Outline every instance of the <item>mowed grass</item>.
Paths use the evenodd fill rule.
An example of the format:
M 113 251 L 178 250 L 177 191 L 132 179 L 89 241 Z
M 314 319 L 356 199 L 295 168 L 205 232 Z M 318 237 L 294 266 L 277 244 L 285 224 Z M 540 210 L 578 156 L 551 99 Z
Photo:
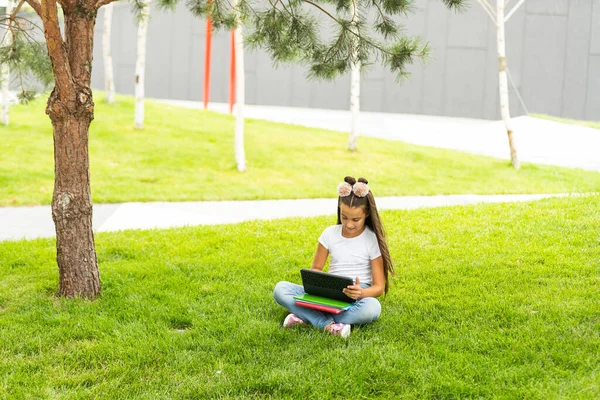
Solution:
M 348 134 L 254 120 L 246 121 L 245 146 L 248 169 L 244 174 L 236 171 L 233 148 L 234 120 L 232 116 L 197 110 L 184 109 L 147 101 L 145 127 L 142 131 L 133 129 L 133 100 L 129 97 L 118 97 L 118 104 L 106 105 L 102 95 L 96 95 L 95 115 L 89 140 L 92 195 L 94 203 L 109 203 L 133 201 L 181 201 L 301 198 L 326 198 L 331 196 L 337 184 L 348 174 L 367 177 L 377 196 L 409 195 L 589 192 L 600 191 L 600 174 L 587 171 L 526 164 L 517 172 L 508 161 L 453 151 L 364 137 L 359 138 L 359 151 L 354 153 L 346 151 Z M 50 122 L 44 111 L 45 99 L 41 98 L 27 106 L 18 105 L 11 108 L 11 122 L 9 127 L 0 126 L 0 206 L 50 204 L 54 183 L 53 142 Z
M 102 296 L 93 302 L 55 298 L 57 275 L 54 240 L 0 242 L 0 398 L 117 398 L 121 399 L 280 398 L 438 398 L 598 399 L 600 393 L 600 196 L 547 199 L 539 202 L 383 212 L 390 246 L 397 270 L 390 293 L 383 301 L 383 317 L 371 325 L 354 329 L 348 342 L 306 326 L 288 330 L 280 327 L 286 312 L 272 300 L 272 289 L 278 280 L 299 281 L 299 269 L 310 265 L 318 236 L 334 217 L 244 223 L 239 225 L 97 234 L 97 248 L 103 285 Z

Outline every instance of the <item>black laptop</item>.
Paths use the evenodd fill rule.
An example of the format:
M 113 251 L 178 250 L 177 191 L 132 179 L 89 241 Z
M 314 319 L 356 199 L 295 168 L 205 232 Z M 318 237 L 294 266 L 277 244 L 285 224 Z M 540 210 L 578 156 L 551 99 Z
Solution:
M 353 303 L 355 300 L 347 296 L 343 293 L 343 289 L 354 284 L 354 280 L 348 277 L 307 269 L 301 269 L 301 274 L 304 290 L 307 293 L 312 295 L 319 296 L 346 302 Z

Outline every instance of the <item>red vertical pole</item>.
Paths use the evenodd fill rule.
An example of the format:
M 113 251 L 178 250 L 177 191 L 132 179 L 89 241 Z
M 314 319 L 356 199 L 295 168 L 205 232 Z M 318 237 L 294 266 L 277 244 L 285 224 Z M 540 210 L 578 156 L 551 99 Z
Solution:
M 236 64 L 235 43 L 235 30 L 232 30 L 231 33 L 230 69 L 230 77 L 229 100 L 229 105 L 230 115 L 233 111 L 233 106 L 235 102 L 235 83 L 236 77 L 235 68 Z
M 211 54 L 212 32 L 212 21 L 210 17 L 207 17 L 206 26 L 206 32 L 205 55 L 205 62 L 204 85 L 204 91 L 203 95 L 204 109 L 207 109 L 209 100 L 210 84 L 210 76 Z M 211 2 L 211 0 L 208 1 Z

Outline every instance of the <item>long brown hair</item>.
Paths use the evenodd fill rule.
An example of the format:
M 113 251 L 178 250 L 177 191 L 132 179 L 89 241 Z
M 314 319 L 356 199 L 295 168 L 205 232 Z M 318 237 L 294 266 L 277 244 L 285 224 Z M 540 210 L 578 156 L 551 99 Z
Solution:
M 375 233 L 383 260 L 385 283 L 385 293 L 387 294 L 389 287 L 389 274 L 394 275 L 394 267 L 389 252 L 382 223 L 378 213 L 374 197 L 370 189 L 368 193 L 365 197 L 356 196 L 352 190 L 348 196 L 338 197 L 337 220 L 337 224 L 341 224 L 341 202 L 349 207 L 362 207 L 366 215 L 366 219 L 365 224 Z M 357 180 L 350 176 L 346 176 L 344 181 L 351 185 L 355 184 Z M 367 180 L 359 177 L 358 182 L 368 184 Z

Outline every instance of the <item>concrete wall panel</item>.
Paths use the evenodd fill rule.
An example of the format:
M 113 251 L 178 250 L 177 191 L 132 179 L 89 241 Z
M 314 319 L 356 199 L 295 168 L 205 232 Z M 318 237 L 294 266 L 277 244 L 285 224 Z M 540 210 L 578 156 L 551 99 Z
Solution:
M 161 98 L 169 98 L 175 91 L 172 90 L 173 71 L 171 61 L 175 54 L 181 53 L 182 49 L 173 39 L 172 32 L 174 26 L 171 13 L 167 13 L 159 12 L 156 8 L 152 8 L 147 36 L 145 77 L 146 83 L 146 88 L 145 92 L 148 97 Z M 187 94 L 182 92 L 177 92 L 182 99 Z M 133 52 L 135 65 L 135 57 L 136 51 L 134 48 Z M 136 39 L 137 27 L 133 36 Z
M 346 74 L 333 81 L 310 81 L 311 89 L 311 95 L 310 106 L 314 108 L 335 109 L 349 109 L 350 105 L 350 74 Z
M 444 108 L 443 100 L 444 96 L 444 80 L 446 65 L 448 30 L 450 15 L 444 6 L 441 1 L 430 0 L 428 4 L 428 14 L 425 23 L 425 30 L 423 34 L 424 39 L 428 41 L 431 52 L 429 59 L 423 68 L 422 101 L 422 113 L 432 115 L 442 115 Z
M 426 64 L 426 60 L 416 58 L 413 63 L 407 66 L 408 77 L 398 79 L 398 75 L 391 72 L 378 65 L 382 70 L 384 88 L 381 93 L 382 99 L 382 106 L 378 109 L 373 109 L 373 111 L 419 114 L 423 113 L 423 104 L 424 92 L 423 88 L 424 70 Z M 424 45 L 427 43 L 427 39 L 423 38 L 426 29 L 428 12 L 427 3 L 419 3 L 420 5 L 411 18 L 401 20 L 407 36 L 420 37 Z
M 256 83 L 258 90 L 256 100 L 258 104 L 273 105 L 290 106 L 290 91 L 292 87 L 292 69 L 290 65 L 281 65 L 275 66 L 270 58 L 266 53 L 261 53 L 258 59 L 256 77 Z
M 184 99 L 189 99 L 192 91 L 199 89 L 190 87 L 191 65 L 191 55 L 193 44 L 192 23 L 196 21 L 185 17 L 189 14 L 185 9 L 177 8 L 174 13 L 167 13 L 171 18 L 171 28 L 169 33 L 171 38 L 170 55 L 170 81 L 171 93 L 181 93 Z
M 569 0 L 527 0 L 526 4 L 527 12 L 531 14 L 554 15 L 567 15 L 568 12 Z M 510 4 L 516 4 L 515 2 Z M 581 0 L 574 0 L 579 1 Z
M 488 25 L 490 18 L 483 8 L 474 1 L 471 5 L 464 13 L 457 13 L 450 18 L 448 28 L 448 47 L 486 48 L 487 44 L 487 39 Z
M 444 80 L 446 85 L 444 102 L 445 106 L 444 114 L 465 117 L 472 115 L 481 115 L 483 112 L 484 82 L 486 61 L 486 51 L 477 49 L 448 49 L 447 64 L 447 74 Z
M 594 1 L 592 4 L 592 10 L 590 18 L 591 30 L 591 36 L 590 53 L 594 55 L 600 55 L 600 1 Z M 582 8 L 585 6 L 581 6 Z
M 523 97 L 530 112 L 542 112 L 554 115 L 560 115 L 562 108 L 563 84 L 565 65 L 565 49 L 567 33 L 567 17 L 546 16 L 533 14 L 527 17 L 524 51 L 523 84 Z
M 572 2 L 570 6 L 567 22 L 567 33 L 565 62 L 564 85 L 562 109 L 560 115 L 578 119 L 583 119 L 585 114 L 585 106 L 587 87 L 588 66 L 590 39 L 589 33 L 591 29 L 591 23 L 590 14 L 592 10 L 592 3 L 578 4 L 584 2 Z
M 600 120 L 600 112 L 599 114 L 600 106 L 600 55 L 592 55 L 589 60 L 588 81 L 588 90 L 587 95 L 586 110 L 584 118 L 590 120 Z
M 408 36 L 421 36 L 430 46 L 430 56 L 426 64 L 417 59 L 407 70 L 412 74 L 407 80 L 397 83 L 396 76 L 380 65 L 372 65 L 363 73 L 361 81 L 361 106 L 362 110 L 473 117 L 499 119 L 496 30 L 489 17 L 477 3 L 472 2 L 464 13 L 449 12 L 441 0 L 417 1 L 414 15 L 398 18 Z M 598 81 L 600 74 L 600 0 L 527 0 L 506 24 L 507 59 L 510 76 L 509 84 L 511 115 L 521 115 L 526 110 L 573 118 L 600 119 L 600 85 Z M 146 91 L 148 97 L 202 100 L 204 79 L 205 20 L 193 17 L 181 3 L 174 13 L 164 13 L 153 7 L 148 36 Z M 308 80 L 306 65 L 283 65 L 275 67 L 266 52 L 246 50 L 246 103 L 338 109 L 349 109 L 349 74 L 330 82 Z M 137 27 L 127 4 L 115 4 L 112 39 L 116 89 L 118 93 L 133 94 Z M 213 31 L 210 101 L 227 102 L 229 89 L 230 32 Z M 94 88 L 103 88 L 102 31 L 103 12 L 101 8 L 95 31 L 96 36 L 92 82 Z M 523 97 L 525 108 L 519 100 L 518 92 Z

